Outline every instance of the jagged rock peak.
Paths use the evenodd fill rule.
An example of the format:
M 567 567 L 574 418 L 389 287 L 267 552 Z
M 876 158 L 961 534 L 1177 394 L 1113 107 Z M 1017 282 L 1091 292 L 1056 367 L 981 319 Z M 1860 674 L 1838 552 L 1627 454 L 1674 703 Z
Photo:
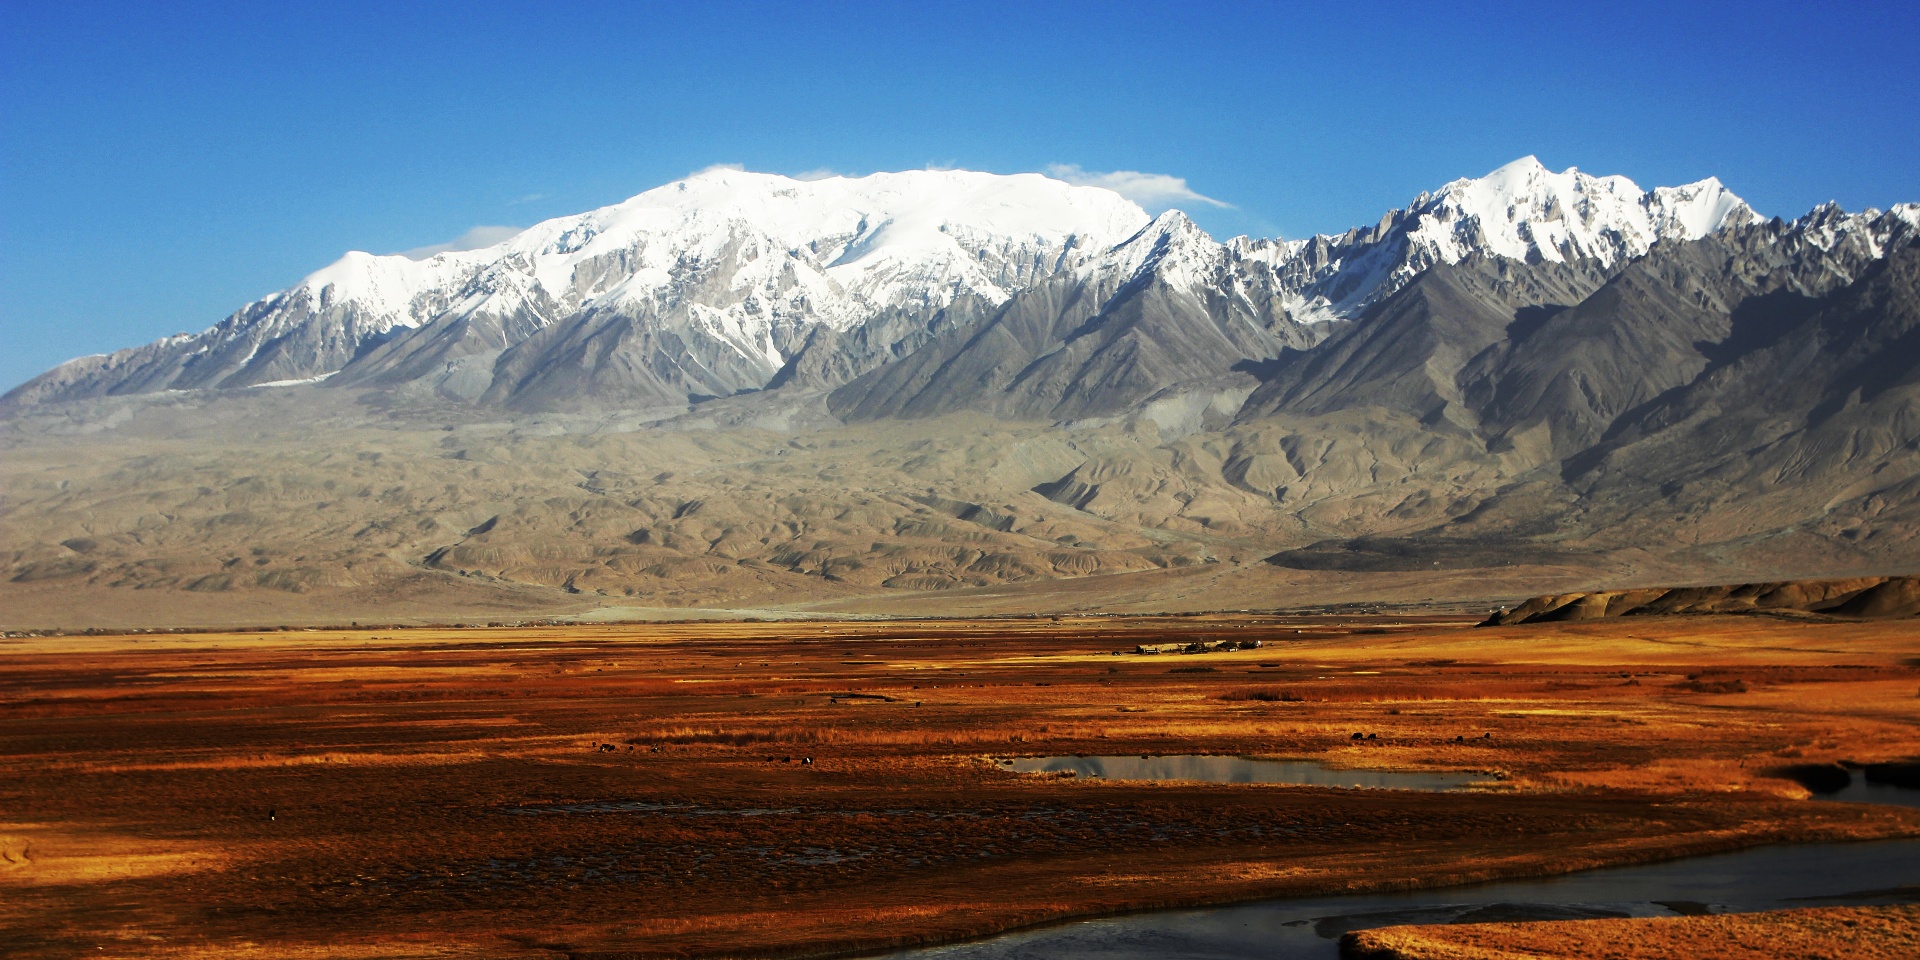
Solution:
M 1747 204 L 1714 178 L 1646 191 L 1622 176 L 1596 177 L 1571 168 L 1556 174 L 1529 155 L 1478 178 L 1463 178 L 1415 198 L 1407 207 L 1387 213 L 1374 227 L 1286 242 L 1237 239 L 1229 245 L 1238 256 L 1269 261 L 1292 297 L 1288 310 L 1301 319 L 1350 319 L 1438 263 L 1457 263 L 1473 254 L 1528 262 L 1590 260 L 1609 266 L 1644 253 L 1660 240 L 1692 240 L 1730 226 L 1752 223 L 1759 219 Z
M 1214 278 L 1228 255 L 1227 248 L 1215 240 L 1180 210 L 1167 210 L 1106 255 L 1082 268 L 1083 273 L 1110 272 L 1138 281 L 1153 273 L 1176 287 L 1193 288 Z
M 1561 261 L 1585 257 L 1609 264 L 1644 252 L 1660 239 L 1695 240 L 1728 225 L 1748 223 L 1758 219 L 1748 205 L 1713 177 L 1683 186 L 1644 190 L 1623 176 L 1596 177 L 1571 168 L 1555 174 L 1533 156 L 1511 162 L 1480 178 L 1455 180 L 1434 193 L 1420 195 L 1409 208 L 1408 238 L 1415 251 L 1439 261 L 1456 262 L 1474 251 L 1525 261 Z

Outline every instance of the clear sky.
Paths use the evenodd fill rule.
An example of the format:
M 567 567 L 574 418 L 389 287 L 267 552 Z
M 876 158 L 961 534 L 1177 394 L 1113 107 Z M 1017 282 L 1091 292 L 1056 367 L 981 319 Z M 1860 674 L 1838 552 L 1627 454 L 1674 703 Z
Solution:
M 1920 3 L 1312 3 L 728 3 L 300 3 L 104 3 L 0 0 L 0 390 L 68 358 L 201 328 L 355 249 L 389 253 L 447 242 L 477 226 L 519 226 L 600 206 L 720 162 L 787 174 L 953 166 L 1007 173 L 1073 166 L 1087 176 L 1125 170 L 1183 179 L 1191 191 L 1231 206 L 1179 203 L 1213 233 L 1297 236 L 1368 223 L 1422 191 L 1532 153 L 1552 168 L 1627 175 L 1647 187 L 1718 176 L 1764 214 L 1792 217 L 1829 198 L 1853 210 L 1920 198 Z

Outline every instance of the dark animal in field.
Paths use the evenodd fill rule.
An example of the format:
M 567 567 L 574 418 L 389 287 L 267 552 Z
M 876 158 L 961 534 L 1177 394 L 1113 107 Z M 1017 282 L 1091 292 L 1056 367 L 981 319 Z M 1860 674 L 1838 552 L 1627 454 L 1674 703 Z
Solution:
M 811 757 L 807 757 L 802 759 L 801 763 L 804 765 L 811 765 L 813 761 Z
M 1352 734 L 1350 739 L 1355 740 L 1361 740 L 1365 739 L 1365 735 L 1357 732 Z
M 1365 739 L 1370 740 L 1378 740 L 1377 733 L 1368 733 Z

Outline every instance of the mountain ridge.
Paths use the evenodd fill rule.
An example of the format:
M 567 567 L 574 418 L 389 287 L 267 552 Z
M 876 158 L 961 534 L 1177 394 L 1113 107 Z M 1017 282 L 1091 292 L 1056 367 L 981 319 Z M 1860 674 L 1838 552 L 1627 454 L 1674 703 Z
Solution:
M 803 300 L 807 282 L 744 251 L 840 271 L 882 246 L 856 218 L 823 253 L 774 248 L 752 230 L 702 234 L 702 256 L 663 260 L 661 296 L 618 297 L 554 319 L 524 263 L 492 260 L 456 302 L 483 305 L 506 290 L 514 310 L 439 310 L 432 321 L 375 334 L 348 310 L 326 340 L 169 340 L 95 363 L 113 376 L 62 378 L 8 396 L 0 423 L 7 545 L 0 549 L 0 600 L 68 608 L 75 595 L 121 611 L 163 596 L 180 605 L 375 604 L 397 594 L 607 606 L 738 608 L 803 604 L 1021 604 L 1253 605 L 1371 589 L 1413 599 L 1562 594 L 1628 583 L 1744 582 L 1912 572 L 1920 534 L 1920 205 L 1853 213 L 1825 204 L 1794 220 L 1760 219 L 1715 183 L 1653 192 L 1522 163 L 1492 185 L 1462 180 L 1343 238 L 1292 241 L 1286 258 L 1241 237 L 1220 244 L 1177 211 L 1126 217 L 1129 230 L 1098 251 L 1056 236 L 1015 265 L 970 239 L 1006 284 L 950 286 L 836 323 L 796 320 L 762 350 L 738 350 L 721 317 L 774 277 Z M 323 346 L 351 356 L 338 370 L 235 388 L 176 388 L 195 349 L 273 358 Z M 641 250 L 590 253 L 570 275 L 597 292 L 644 286 Z
M 609 389 L 618 403 L 731 394 L 773 384 L 823 325 L 836 335 L 858 330 L 859 356 L 810 358 L 815 379 L 832 370 L 830 387 L 920 346 L 943 311 L 962 298 L 1000 305 L 1020 291 L 1098 258 L 1149 223 L 1145 212 L 1112 192 L 1026 174 L 921 171 L 808 181 L 716 168 L 587 213 L 544 221 L 490 247 L 413 258 L 351 252 L 286 290 L 254 302 L 207 330 L 63 364 L 0 397 L 0 407 L 167 389 L 228 389 L 336 378 L 335 386 L 389 388 L 412 384 L 446 399 L 524 406 L 593 402 Z M 1510 258 L 1599 258 L 1607 262 L 1643 251 L 1653 238 L 1682 237 L 1755 215 L 1715 180 L 1644 192 L 1624 178 L 1550 172 L 1529 156 L 1476 179 L 1457 180 L 1384 217 L 1377 227 L 1303 241 L 1230 240 L 1226 254 L 1242 263 L 1266 262 L 1281 309 L 1303 326 L 1348 319 L 1435 263 L 1452 262 L 1476 250 Z M 641 355 L 579 373 L 565 388 L 528 368 L 617 358 L 620 351 L 587 351 L 584 343 L 611 338 L 640 345 Z M 557 356 L 509 360 L 498 383 L 490 366 L 541 333 L 571 321 L 586 328 L 556 338 Z M 514 381 L 541 384 L 531 395 L 515 392 Z

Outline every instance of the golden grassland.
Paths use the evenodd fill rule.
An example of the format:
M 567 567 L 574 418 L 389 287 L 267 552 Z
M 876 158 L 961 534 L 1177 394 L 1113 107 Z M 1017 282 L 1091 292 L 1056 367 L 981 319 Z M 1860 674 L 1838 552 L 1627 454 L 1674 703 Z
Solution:
M 1537 875 L 1778 842 L 1920 835 L 1920 811 L 1811 801 L 1801 786 L 1769 775 L 1783 763 L 1892 760 L 1920 754 L 1920 623 L 1793 621 L 1759 617 L 1652 618 L 1478 629 L 1455 617 L 1100 617 L 1005 620 L 630 624 L 10 638 L 0 645 L 0 951 L 11 957 L 635 957 L 829 954 L 950 940 L 1068 917 L 1168 906 Z M 1005 772 L 997 758 L 1061 753 L 1209 753 L 1313 759 L 1335 767 L 1484 771 L 1499 779 L 1468 792 L 1436 794 L 1269 785 L 1118 782 Z M 1136 643 L 1261 639 L 1262 649 L 1185 655 L 1133 655 Z
M 1410 926 L 1360 931 L 1347 935 L 1342 944 L 1343 956 L 1359 960 L 1518 960 L 1522 958 L 1604 958 L 1608 960 L 1667 960 L 1678 957 L 1713 957 L 1722 960 L 1776 960 L 1780 958 L 1847 958 L 1851 960 L 1907 960 L 1920 954 L 1920 906 L 1821 908 L 1710 916 Z

